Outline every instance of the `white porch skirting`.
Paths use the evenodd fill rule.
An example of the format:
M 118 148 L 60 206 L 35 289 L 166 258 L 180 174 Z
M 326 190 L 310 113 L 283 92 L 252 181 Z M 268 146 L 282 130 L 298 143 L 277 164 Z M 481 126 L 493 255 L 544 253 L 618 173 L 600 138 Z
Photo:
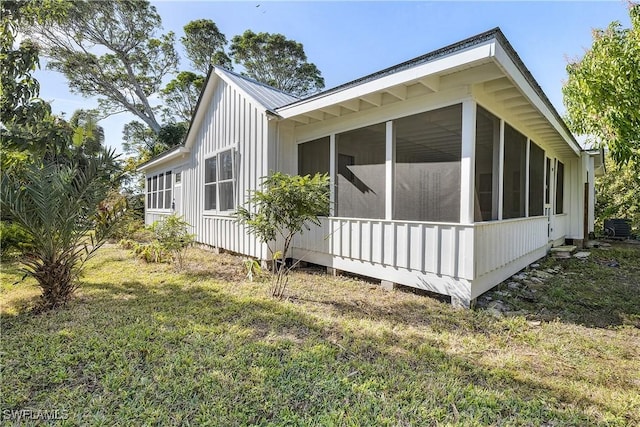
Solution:
M 548 244 L 547 217 L 536 217 L 474 224 L 470 225 L 458 224 L 377 220 L 352 218 L 321 218 L 321 226 L 313 226 L 295 238 L 291 257 L 337 269 L 451 296 L 453 301 L 468 306 L 472 300 L 534 261 L 545 255 Z

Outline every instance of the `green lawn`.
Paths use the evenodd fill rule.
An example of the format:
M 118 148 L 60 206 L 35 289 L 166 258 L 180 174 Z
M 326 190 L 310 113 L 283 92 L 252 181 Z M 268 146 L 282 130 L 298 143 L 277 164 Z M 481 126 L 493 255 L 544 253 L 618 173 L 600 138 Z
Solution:
M 516 294 L 507 302 L 525 314 L 496 318 L 482 310 L 456 310 L 438 300 L 401 291 L 385 292 L 373 283 L 348 278 L 296 272 L 290 286 L 288 301 L 275 301 L 265 296 L 265 284 L 245 281 L 241 258 L 192 250 L 186 272 L 176 274 L 169 265 L 146 264 L 132 259 L 128 251 L 108 246 L 91 261 L 77 297 L 64 309 L 35 315 L 28 312 L 38 293 L 32 283 L 13 285 L 20 277 L 14 264 L 2 264 L 2 373 L 0 395 L 1 423 L 25 423 L 10 417 L 10 410 L 60 411 L 59 425 L 279 425 L 372 425 L 413 426 L 446 425 L 619 426 L 640 425 L 640 250 L 635 247 L 594 251 L 592 259 L 562 261 L 563 272 L 536 291 L 537 301 L 521 301 Z M 620 267 L 608 267 L 602 260 L 615 257 Z

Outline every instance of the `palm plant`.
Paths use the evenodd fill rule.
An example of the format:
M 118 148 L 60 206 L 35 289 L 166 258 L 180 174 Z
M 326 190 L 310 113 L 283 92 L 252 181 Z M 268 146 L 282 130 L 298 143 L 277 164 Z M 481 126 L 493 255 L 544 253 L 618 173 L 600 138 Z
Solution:
M 53 163 L 42 165 L 29 165 L 20 175 L 2 172 L 0 187 L 1 205 L 4 214 L 20 225 L 33 240 L 33 244 L 22 256 L 20 260 L 26 277 L 34 277 L 42 291 L 41 309 L 50 309 L 66 303 L 77 288 L 79 276 L 85 263 L 106 240 L 116 227 L 119 218 L 126 207 L 122 201 L 108 207 L 103 202 L 114 184 L 108 172 L 114 160 L 113 152 L 104 152 L 84 161 L 81 167 L 77 163 L 67 164 Z

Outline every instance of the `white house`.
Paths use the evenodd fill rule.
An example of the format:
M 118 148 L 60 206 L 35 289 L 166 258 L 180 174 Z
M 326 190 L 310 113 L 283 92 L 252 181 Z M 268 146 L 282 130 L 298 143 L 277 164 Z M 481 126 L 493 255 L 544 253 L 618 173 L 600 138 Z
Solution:
M 453 303 L 467 306 L 476 297 L 547 253 L 550 247 L 571 239 L 579 244 L 593 228 L 593 179 L 597 152 L 584 152 L 499 28 L 495 29 L 304 99 L 298 99 L 260 83 L 218 67 L 211 69 L 184 144 L 155 158 L 140 167 L 146 174 L 146 223 L 150 223 L 175 211 L 193 226 L 197 242 L 267 260 L 267 249 L 232 218 L 234 211 L 272 170 L 299 175 L 326 171 L 331 177 L 331 212 L 320 225 L 296 237 L 292 257 L 325 266 L 451 296 Z

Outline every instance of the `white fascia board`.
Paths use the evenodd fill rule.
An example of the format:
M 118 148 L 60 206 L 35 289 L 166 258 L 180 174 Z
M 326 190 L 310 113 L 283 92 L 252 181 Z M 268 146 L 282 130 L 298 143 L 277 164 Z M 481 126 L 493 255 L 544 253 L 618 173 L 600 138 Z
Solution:
M 190 150 L 184 147 L 179 148 L 172 151 L 166 155 L 155 159 L 138 167 L 138 171 L 143 171 L 154 168 L 165 163 L 173 161 L 177 159 L 181 159 L 182 157 L 190 152 Z
M 427 76 L 432 75 L 461 66 L 470 65 L 475 62 L 485 60 L 493 56 L 494 52 L 495 38 L 480 45 L 457 52 L 398 72 L 333 93 L 306 101 L 301 101 L 289 106 L 276 109 L 277 113 L 284 118 L 288 118 L 323 108 L 383 90 L 404 83 L 418 80 Z
M 495 43 L 495 59 L 498 64 L 522 91 L 527 99 L 545 118 L 565 141 L 575 154 L 579 156 L 581 149 L 571 134 L 567 132 L 563 125 L 559 121 L 551 110 L 531 85 L 528 80 L 523 74 L 504 49 L 499 43 Z

